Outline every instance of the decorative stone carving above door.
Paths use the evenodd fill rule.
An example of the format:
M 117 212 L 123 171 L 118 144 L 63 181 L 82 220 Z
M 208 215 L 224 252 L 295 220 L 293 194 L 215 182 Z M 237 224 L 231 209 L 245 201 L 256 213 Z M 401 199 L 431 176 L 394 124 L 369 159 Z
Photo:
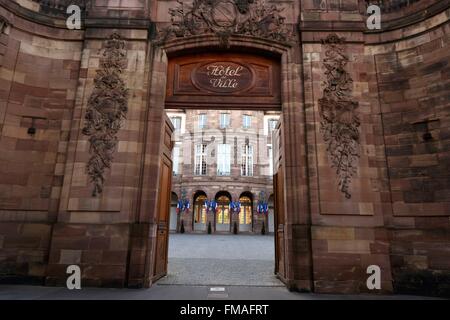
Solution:
M 228 46 L 228 38 L 233 35 L 246 35 L 259 37 L 284 43 L 288 43 L 292 41 L 293 37 L 292 32 L 285 23 L 285 17 L 280 13 L 284 10 L 275 5 L 266 5 L 263 0 L 194 0 L 191 6 L 181 0 L 177 0 L 179 6 L 173 9 L 169 9 L 169 13 L 171 17 L 172 25 L 162 31 L 159 35 L 158 42 L 163 42 L 174 37 L 183 37 L 201 35 L 211 33 L 217 35 L 220 39 L 222 44 Z

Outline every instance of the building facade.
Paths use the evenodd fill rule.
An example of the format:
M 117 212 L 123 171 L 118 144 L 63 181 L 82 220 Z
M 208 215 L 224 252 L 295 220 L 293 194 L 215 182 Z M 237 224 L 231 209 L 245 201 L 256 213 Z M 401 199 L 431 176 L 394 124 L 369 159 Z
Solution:
M 167 265 L 167 243 L 172 175 L 172 127 L 165 110 L 244 110 L 280 113 L 279 134 L 273 140 L 276 273 L 289 289 L 319 292 L 379 292 L 447 294 L 450 275 L 450 169 L 450 95 L 450 4 L 449 0 L 233 1 L 222 0 L 204 1 L 138 0 L 134 1 L 0 0 L 0 281 L 65 285 L 67 265 L 81 265 L 83 286 L 148 287 L 164 275 Z M 366 288 L 367 268 L 373 264 L 381 268 L 381 291 Z M 377 3 L 382 18 L 380 28 L 369 28 L 367 7 Z M 218 194 L 203 189 L 209 201 Z M 67 13 L 68 6 L 75 3 L 78 7 Z M 228 191 L 233 200 L 242 195 Z M 73 24 L 80 16 L 81 28 Z M 224 71 L 213 69 L 220 64 Z
M 271 136 L 279 120 L 278 112 L 223 110 L 168 110 L 168 114 L 174 126 L 173 171 L 170 225 L 171 231 L 179 231 L 183 224 L 183 232 L 229 232 L 274 233 L 273 201 L 273 149 Z M 189 203 L 189 208 L 182 210 L 184 201 Z

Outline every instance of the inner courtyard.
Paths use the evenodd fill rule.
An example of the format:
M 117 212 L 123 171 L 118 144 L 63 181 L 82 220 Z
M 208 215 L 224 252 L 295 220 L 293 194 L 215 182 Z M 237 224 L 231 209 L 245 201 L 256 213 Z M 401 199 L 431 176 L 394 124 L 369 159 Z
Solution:
M 201 110 L 167 110 L 167 115 L 174 126 L 172 160 L 172 168 L 173 174 L 171 191 L 170 231 L 182 232 L 225 233 L 245 233 L 262 234 L 274 232 L 274 211 L 273 176 L 274 172 L 272 135 L 276 132 L 279 119 L 279 111 L 229 110 Z
M 284 287 L 283 283 L 277 278 L 274 272 L 275 261 L 274 256 L 274 235 L 237 235 L 229 234 L 225 235 L 191 234 L 171 234 L 169 238 L 168 275 L 158 281 L 157 285 L 189 285 L 218 286 L 229 286 Z

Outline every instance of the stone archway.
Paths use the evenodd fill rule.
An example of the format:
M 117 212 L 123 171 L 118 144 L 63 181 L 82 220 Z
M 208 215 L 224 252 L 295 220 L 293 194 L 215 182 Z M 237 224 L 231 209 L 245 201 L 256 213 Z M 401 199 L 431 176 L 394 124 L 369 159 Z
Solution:
M 244 51 L 259 55 L 275 55 L 280 59 L 281 67 L 281 102 L 283 127 L 282 134 L 283 145 L 284 183 L 284 237 L 283 241 L 284 263 L 284 271 L 281 280 L 291 289 L 305 290 L 309 291 L 313 290 L 312 277 L 312 262 L 310 241 L 310 215 L 308 197 L 308 182 L 305 173 L 307 169 L 305 125 L 305 115 L 301 82 L 302 54 L 298 47 L 253 37 L 235 35 L 228 39 L 229 50 Z M 219 39 L 212 35 L 205 35 L 169 41 L 160 46 L 153 46 L 151 50 L 151 68 L 148 73 L 150 84 L 148 106 L 147 124 L 143 176 L 158 176 L 158 162 L 151 161 L 155 154 L 159 154 L 163 128 L 159 124 L 163 123 L 168 62 L 170 56 L 180 55 L 194 49 L 198 52 L 215 49 L 219 50 L 223 48 Z M 135 279 L 129 279 L 129 282 L 140 282 L 147 287 L 152 284 L 152 268 L 155 257 L 155 229 L 153 224 L 155 220 L 156 200 L 158 196 L 158 191 L 149 179 L 143 179 L 142 186 L 142 194 L 157 194 L 151 201 L 142 198 L 140 204 L 139 223 L 149 223 L 149 231 L 146 235 L 147 245 L 145 259 L 145 268 L 136 273 L 128 272 L 135 275 Z M 136 270 L 142 262 L 130 259 L 129 270 Z M 132 258 L 134 250 L 143 250 L 132 245 L 130 254 Z

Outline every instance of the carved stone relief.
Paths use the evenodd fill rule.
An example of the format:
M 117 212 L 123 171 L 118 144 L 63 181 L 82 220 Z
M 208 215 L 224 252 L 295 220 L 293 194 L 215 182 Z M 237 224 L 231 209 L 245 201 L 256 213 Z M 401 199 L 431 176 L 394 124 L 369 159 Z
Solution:
M 85 117 L 85 125 L 82 131 L 84 135 L 89 136 L 90 150 L 91 157 L 87 165 L 87 172 L 94 187 L 92 194 L 95 197 L 102 192 L 105 179 L 104 175 L 106 169 L 110 169 L 113 159 L 113 155 L 118 142 L 117 135 L 126 116 L 128 109 L 128 90 L 121 75 L 126 65 L 126 56 L 125 43 L 118 34 L 113 34 L 106 42 L 99 69 L 94 80 L 94 89 L 88 101 L 87 110 Z
M 274 5 L 266 6 L 263 0 L 194 0 L 192 5 L 185 4 L 182 0 L 177 0 L 178 7 L 168 10 L 171 18 L 172 25 L 161 32 L 158 38 L 157 42 L 163 42 L 173 37 L 185 37 L 212 33 L 216 35 L 220 38 L 223 45 L 228 45 L 228 38 L 234 34 L 254 36 L 281 42 L 290 42 L 292 38 L 292 32 L 285 24 L 285 18 L 280 14 L 283 10 Z
M 319 108 L 321 120 L 320 125 L 321 132 L 326 145 L 329 158 L 332 167 L 336 169 L 340 191 L 344 193 L 346 198 L 351 198 L 351 194 L 349 188 L 352 176 L 356 173 L 356 163 L 360 155 L 359 149 L 360 139 L 359 129 L 360 125 L 359 117 L 357 113 L 358 103 L 352 96 L 352 87 L 353 81 L 350 75 L 345 69 L 349 60 L 344 51 L 344 43 L 345 39 L 341 38 L 334 34 L 330 34 L 323 42 L 325 49 L 325 57 L 323 63 L 325 70 L 326 79 L 324 83 L 323 97 L 319 101 Z

